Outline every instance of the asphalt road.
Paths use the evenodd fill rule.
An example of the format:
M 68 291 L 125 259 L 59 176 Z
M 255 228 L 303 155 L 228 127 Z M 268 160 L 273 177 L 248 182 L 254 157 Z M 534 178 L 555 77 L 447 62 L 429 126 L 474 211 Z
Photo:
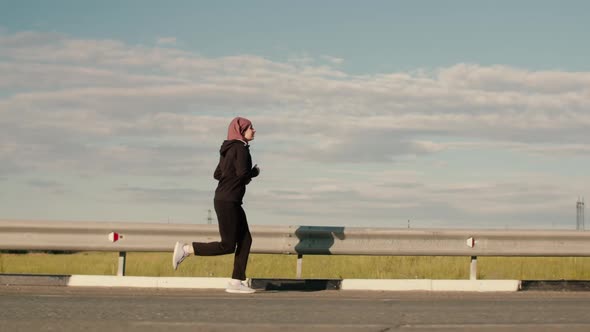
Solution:
M 154 331 L 180 332 L 185 331 L 337 331 L 510 331 L 590 331 L 590 293 L 582 292 L 460 293 L 323 291 L 315 292 L 277 292 L 265 291 L 249 295 L 236 295 L 217 290 L 170 290 L 136 289 L 0 286 L 0 331 L 108 331 L 112 332 L 135 331 L 149 332 Z

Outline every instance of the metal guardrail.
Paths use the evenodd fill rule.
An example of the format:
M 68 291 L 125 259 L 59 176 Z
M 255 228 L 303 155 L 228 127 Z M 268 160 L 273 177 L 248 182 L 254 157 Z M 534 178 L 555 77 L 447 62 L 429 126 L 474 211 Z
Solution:
M 299 255 L 297 273 L 300 277 L 303 255 L 361 255 L 404 256 L 472 256 L 471 279 L 475 278 L 477 256 L 590 256 L 590 232 L 541 230 L 408 229 L 304 226 L 268 226 L 254 225 L 250 227 L 253 239 L 252 253 L 293 254 Z M 219 240 L 218 225 L 210 225 L 110 222 L 0 220 L 0 250 L 54 250 L 77 251 L 120 251 L 119 275 L 124 275 L 125 253 L 139 251 L 163 252 L 172 251 L 175 241 L 192 242 L 207 242 Z

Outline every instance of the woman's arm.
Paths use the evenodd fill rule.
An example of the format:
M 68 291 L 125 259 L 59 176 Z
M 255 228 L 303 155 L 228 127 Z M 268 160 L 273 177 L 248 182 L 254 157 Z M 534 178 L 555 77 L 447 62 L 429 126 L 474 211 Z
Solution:
M 236 157 L 235 161 L 236 161 L 235 165 L 236 175 L 243 183 L 247 184 L 251 181 L 252 175 L 251 159 L 249 151 L 246 147 L 238 147 L 236 150 Z
M 222 173 L 220 166 L 221 162 L 221 159 L 217 166 L 214 172 L 214 179 L 219 180 L 221 179 Z

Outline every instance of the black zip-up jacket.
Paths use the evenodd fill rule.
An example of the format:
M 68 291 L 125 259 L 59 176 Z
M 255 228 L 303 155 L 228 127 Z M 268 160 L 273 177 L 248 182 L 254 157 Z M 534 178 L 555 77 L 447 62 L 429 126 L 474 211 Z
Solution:
M 214 173 L 214 178 L 219 181 L 215 194 L 215 200 L 236 202 L 242 204 L 242 200 L 246 190 L 246 185 L 250 182 L 252 178 L 258 176 L 258 170 L 252 168 L 252 163 L 249 146 L 240 140 L 225 140 L 221 146 L 220 151 L 220 159 Z

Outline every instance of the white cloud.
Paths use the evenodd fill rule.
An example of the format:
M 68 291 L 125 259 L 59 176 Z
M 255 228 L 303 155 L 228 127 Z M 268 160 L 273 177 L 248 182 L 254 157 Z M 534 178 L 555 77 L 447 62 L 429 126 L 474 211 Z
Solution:
M 585 72 L 538 71 L 534 72 L 505 66 L 498 66 L 484 67 L 472 64 L 460 64 L 449 68 L 441 69 L 439 72 L 438 77 L 441 82 L 447 82 L 449 86 L 456 88 L 484 90 L 485 91 L 503 91 L 501 92 L 527 91 L 539 94 L 553 94 L 570 93 L 576 91 L 588 91 L 590 84 L 590 73 Z
M 340 64 L 344 63 L 344 59 L 336 57 L 330 56 L 322 56 L 322 58 L 331 63 L 336 65 L 340 65 Z
M 460 178 L 455 185 L 445 178 L 447 172 L 458 173 L 442 155 L 450 152 L 467 156 L 474 152 L 497 151 L 523 154 L 533 162 L 540 156 L 551 159 L 577 157 L 587 169 L 589 148 L 585 145 L 590 127 L 590 72 L 532 71 L 512 67 L 462 64 L 444 68 L 372 75 L 350 75 L 336 68 L 344 60 L 326 55 L 316 59 L 306 54 L 282 63 L 251 54 L 211 58 L 173 48 L 175 39 L 164 37 L 156 43 L 167 47 L 132 46 L 116 40 L 83 40 L 57 34 L 26 32 L 11 34 L 0 32 L 0 123 L 0 176 L 19 174 L 30 177 L 37 173 L 84 174 L 96 177 L 116 175 L 195 179 L 195 183 L 208 183 L 229 120 L 238 114 L 253 119 L 259 134 L 251 149 L 268 176 L 250 191 L 262 202 L 254 205 L 269 215 L 308 216 L 319 215 L 335 222 L 368 214 L 383 222 L 390 216 L 398 221 L 415 215 L 437 223 L 442 216 L 462 221 L 487 214 L 485 221 L 512 213 L 519 218 L 540 211 L 555 218 L 572 190 L 583 192 L 583 184 L 570 185 L 566 171 L 554 169 L 561 183 L 546 179 L 495 181 L 515 173 L 508 165 L 480 178 Z M 116 191 L 144 201 L 186 196 L 191 200 L 205 197 L 189 189 L 144 185 Z M 419 172 L 440 172 L 435 181 Z M 588 177 L 580 176 L 578 182 L 588 181 Z M 348 166 L 358 171 L 346 173 Z M 434 206 L 438 212 L 427 211 Z
M 0 100 L 0 107 L 6 125 L 25 122 L 38 129 L 55 126 L 79 132 L 80 128 L 110 136 L 120 119 L 136 119 L 140 114 L 168 112 L 169 116 L 198 112 L 215 112 L 221 117 L 229 117 L 239 107 L 246 113 L 265 115 L 261 123 L 292 123 L 289 127 L 273 126 L 266 132 L 272 137 L 274 129 L 279 128 L 280 134 L 294 137 L 299 132 L 316 133 L 328 148 L 333 147 L 331 154 L 339 161 L 337 146 L 358 146 L 356 152 L 363 152 L 365 144 L 394 136 L 399 144 L 419 154 L 438 150 L 407 142 L 424 141 L 423 136 L 467 137 L 494 141 L 509 138 L 515 141 L 532 143 L 542 138 L 543 143 L 577 142 L 590 124 L 590 91 L 587 84 L 590 73 L 532 72 L 506 67 L 482 67 L 475 65 L 458 65 L 430 74 L 424 71 L 374 76 L 351 76 L 327 67 L 276 63 L 256 56 L 239 56 L 209 59 L 172 49 L 144 48 L 129 46 L 117 41 L 71 40 L 64 36 L 28 32 L 0 37 L 5 59 L 0 65 L 0 86 L 15 88 L 19 91 Z M 37 58 L 11 58 L 11 54 L 36 54 L 39 47 L 49 50 L 43 63 Z M 158 75 L 149 75 L 137 71 L 137 67 L 158 67 Z M 149 124 L 141 120 L 149 130 L 158 130 L 159 122 Z M 177 75 L 186 67 L 193 75 Z
M 178 42 L 177 41 L 176 37 L 159 37 L 156 41 L 157 44 L 160 45 L 174 45 Z

